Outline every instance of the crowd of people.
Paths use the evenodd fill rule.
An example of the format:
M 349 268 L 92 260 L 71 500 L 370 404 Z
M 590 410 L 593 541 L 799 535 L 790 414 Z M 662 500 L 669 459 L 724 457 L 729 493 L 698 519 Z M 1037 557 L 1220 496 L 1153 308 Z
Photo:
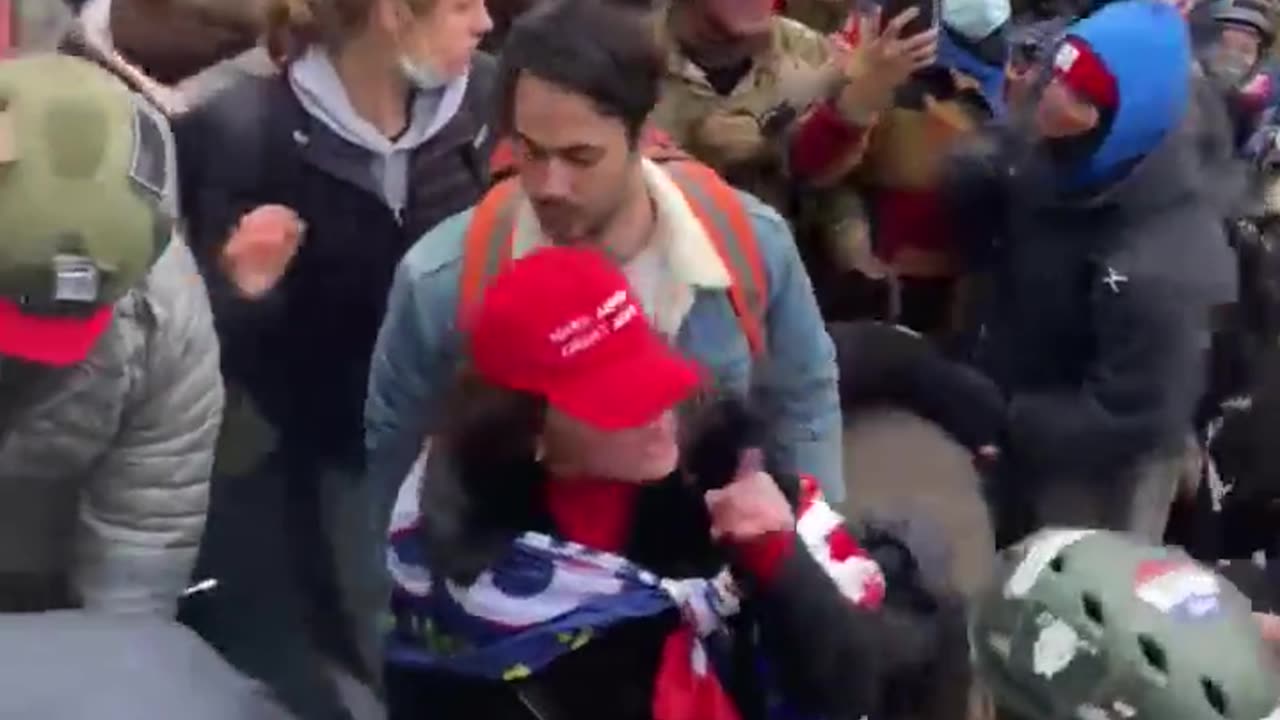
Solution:
M 0 68 L 0 540 L 0 718 L 366 718 L 1050 720 L 1061 718 L 1273 718 L 1280 713 L 1280 544 L 1280 459 L 1270 434 L 1280 407 L 1280 63 L 1271 60 L 1279 7 L 1266 0 L 933 1 L 613 0 L 15 0 L 15 46 Z M 878 479 L 853 470 L 860 421 L 888 409 L 938 433 L 899 454 L 961 453 L 954 471 Z M 955 530 L 945 501 L 868 510 L 875 485 L 938 498 L 955 490 L 983 508 L 979 524 Z M 983 561 L 958 571 L 961 545 Z

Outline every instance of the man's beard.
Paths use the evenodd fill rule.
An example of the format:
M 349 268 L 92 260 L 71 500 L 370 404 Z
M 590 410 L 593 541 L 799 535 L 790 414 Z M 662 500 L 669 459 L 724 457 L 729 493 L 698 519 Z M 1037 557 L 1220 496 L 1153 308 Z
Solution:
M 540 202 L 534 201 L 533 206 L 543 235 L 557 244 L 569 244 L 577 240 L 575 236 L 585 234 L 585 215 L 581 209 L 571 204 L 557 201 L 546 201 Z
M 593 216 L 581 207 L 566 203 L 552 202 L 544 204 L 534 204 L 534 210 L 539 222 L 543 236 L 556 245 L 594 244 L 616 214 L 620 203 L 615 205 L 609 212 L 599 216 Z
M 592 212 L 587 208 L 574 203 L 556 200 L 541 201 L 532 200 L 533 210 L 539 222 L 541 233 L 547 239 L 556 245 L 594 244 L 618 214 L 626 202 L 629 186 L 624 181 L 612 196 L 612 200 L 602 211 Z

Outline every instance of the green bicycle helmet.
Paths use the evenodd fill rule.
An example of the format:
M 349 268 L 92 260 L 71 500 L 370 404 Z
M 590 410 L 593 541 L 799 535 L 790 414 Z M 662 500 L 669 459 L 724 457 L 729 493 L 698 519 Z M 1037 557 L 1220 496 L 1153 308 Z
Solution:
M 1095 530 L 1053 529 L 1037 533 L 1002 554 L 994 582 L 977 598 L 970 616 L 970 638 L 975 670 L 1003 712 L 1022 720 L 1280 720 L 1280 688 L 1272 658 L 1253 620 L 1249 602 L 1235 587 L 1176 549 L 1148 546 L 1121 534 Z
M 53 366 L 66 366 L 82 361 L 109 324 L 114 304 L 142 281 L 171 239 L 178 212 L 174 142 L 166 118 L 114 76 L 88 61 L 56 54 L 34 54 L 0 62 L 0 222 L 5 230 L 0 237 L 0 356 Z

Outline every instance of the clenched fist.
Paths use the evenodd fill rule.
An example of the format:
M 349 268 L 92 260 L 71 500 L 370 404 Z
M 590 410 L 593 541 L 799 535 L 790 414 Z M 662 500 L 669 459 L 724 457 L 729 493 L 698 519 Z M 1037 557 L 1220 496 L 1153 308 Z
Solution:
M 712 539 L 735 545 L 750 542 L 773 532 L 786 532 L 794 530 L 796 521 L 791 506 L 772 477 L 762 469 L 762 453 L 758 450 L 747 450 L 732 482 L 722 488 L 708 491 L 704 497 L 711 519 Z

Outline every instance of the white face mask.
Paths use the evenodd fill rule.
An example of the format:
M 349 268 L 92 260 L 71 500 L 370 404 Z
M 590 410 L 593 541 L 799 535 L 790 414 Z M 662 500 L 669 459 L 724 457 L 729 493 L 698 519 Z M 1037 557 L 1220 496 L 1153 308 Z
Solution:
M 984 39 L 1010 19 L 1011 11 L 1009 0 L 946 0 L 943 4 L 943 22 L 966 39 L 976 42 Z
M 403 53 L 398 61 L 401 72 L 412 85 L 421 90 L 428 91 L 436 90 L 443 87 L 449 82 L 448 78 L 435 67 L 433 63 L 414 59 Z
M 402 47 L 398 60 L 398 64 L 401 72 L 409 83 L 418 89 L 426 91 L 438 90 L 448 83 L 449 78 L 445 76 L 433 62 L 416 58 L 409 53 L 403 50 L 403 39 L 401 39 Z M 415 18 L 412 8 L 407 2 L 401 5 L 403 23 L 401 32 L 407 34 L 412 32 L 415 26 Z

